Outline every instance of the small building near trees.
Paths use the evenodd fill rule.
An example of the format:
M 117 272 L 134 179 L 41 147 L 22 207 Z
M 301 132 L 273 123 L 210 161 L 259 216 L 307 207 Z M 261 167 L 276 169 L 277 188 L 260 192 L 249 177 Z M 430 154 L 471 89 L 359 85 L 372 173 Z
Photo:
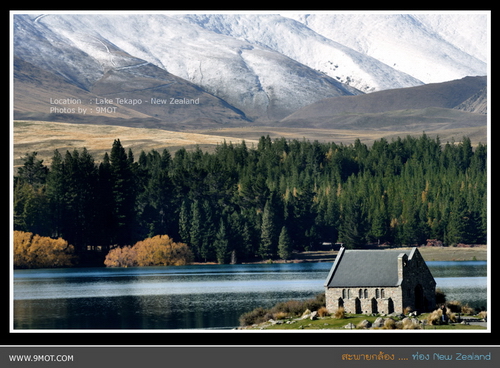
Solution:
M 326 307 L 330 313 L 334 313 L 338 308 L 343 307 L 346 313 L 365 314 L 378 314 L 403 313 L 406 307 L 420 313 L 434 310 L 436 306 L 435 294 L 436 288 L 436 282 L 420 253 L 416 247 L 410 249 L 370 250 L 348 250 L 342 247 L 339 252 L 333 264 L 325 283 Z

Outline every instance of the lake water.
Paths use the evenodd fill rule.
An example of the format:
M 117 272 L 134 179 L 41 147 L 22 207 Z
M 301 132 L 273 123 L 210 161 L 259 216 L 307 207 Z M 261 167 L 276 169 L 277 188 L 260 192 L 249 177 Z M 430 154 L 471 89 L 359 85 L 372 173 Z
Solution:
M 240 315 L 257 307 L 270 307 L 279 302 L 294 299 L 308 299 L 324 291 L 324 283 L 332 263 L 293 263 L 288 264 L 216 265 L 133 268 L 83 268 L 14 270 L 14 329 L 220 329 L 238 326 Z M 458 300 L 473 307 L 487 308 L 487 273 L 486 262 L 480 261 L 464 262 L 427 262 L 437 282 L 437 287 L 445 292 L 448 300 Z

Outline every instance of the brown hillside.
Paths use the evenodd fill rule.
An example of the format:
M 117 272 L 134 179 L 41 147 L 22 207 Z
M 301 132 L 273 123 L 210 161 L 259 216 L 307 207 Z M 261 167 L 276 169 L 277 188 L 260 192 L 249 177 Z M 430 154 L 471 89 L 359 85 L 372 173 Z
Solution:
M 219 98 L 204 91 L 195 85 L 173 75 L 150 64 L 140 65 L 132 68 L 110 71 L 104 74 L 102 78 L 95 82 L 89 92 L 70 83 L 63 77 L 41 69 L 16 57 L 14 64 L 14 119 L 20 120 L 57 121 L 63 122 L 117 125 L 166 129 L 199 128 L 215 127 L 233 122 L 246 123 L 245 115 Z M 74 99 L 82 102 L 68 105 L 58 105 L 50 102 L 60 99 Z M 76 113 L 53 112 L 52 107 L 76 109 Z M 121 101 L 140 100 L 141 104 L 132 104 L 117 102 L 117 98 Z M 193 104 L 171 103 L 173 99 L 180 103 L 186 100 L 197 102 Z M 107 103 L 97 106 L 96 99 L 107 99 Z M 102 112 L 97 107 L 110 107 L 109 111 Z M 78 113 L 79 109 L 85 109 L 86 113 Z
M 437 108 L 452 109 L 485 88 L 487 81 L 486 77 L 467 77 L 462 79 L 441 83 L 437 83 L 408 88 L 386 90 L 363 95 L 328 98 L 302 108 L 281 121 L 280 125 L 290 126 L 298 123 L 303 124 L 307 122 L 318 127 L 318 124 L 332 123 L 332 117 L 343 115 L 373 114 L 406 110 L 420 110 L 430 108 Z

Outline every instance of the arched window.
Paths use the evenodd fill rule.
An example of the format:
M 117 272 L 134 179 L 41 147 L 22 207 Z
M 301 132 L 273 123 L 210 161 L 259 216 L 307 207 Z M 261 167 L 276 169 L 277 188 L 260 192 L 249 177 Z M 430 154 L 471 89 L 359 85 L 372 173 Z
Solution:
M 346 289 L 342 289 L 342 298 L 345 299 L 346 299 Z
M 361 289 L 359 289 L 359 299 L 362 299 L 363 297 L 363 290 Z
M 384 289 L 381 289 L 381 298 L 385 298 L 385 293 Z
M 367 299 L 368 297 L 368 290 L 366 289 L 364 289 L 364 298 Z
M 378 299 L 380 298 L 380 290 L 377 288 L 375 291 L 375 298 Z

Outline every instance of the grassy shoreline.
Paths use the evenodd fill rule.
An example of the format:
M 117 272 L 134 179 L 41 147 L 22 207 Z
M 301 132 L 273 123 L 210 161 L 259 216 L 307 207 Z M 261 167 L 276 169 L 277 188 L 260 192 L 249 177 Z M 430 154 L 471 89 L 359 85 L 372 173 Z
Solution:
M 314 320 L 295 318 L 288 318 L 278 321 L 270 322 L 266 322 L 250 326 L 240 327 L 243 330 L 342 330 L 349 331 L 353 330 L 362 331 L 366 331 L 370 329 L 356 327 L 363 321 L 375 322 L 378 316 L 356 315 L 347 315 L 346 318 L 339 319 L 332 317 L 320 317 Z M 418 330 L 422 331 L 431 330 L 482 330 L 486 329 L 485 323 L 481 323 L 462 324 L 457 322 L 440 325 L 421 324 Z M 429 314 L 424 314 L 416 318 L 421 321 L 426 319 Z M 378 328 L 369 330 L 384 330 L 393 331 L 396 329 Z M 347 328 L 344 326 L 352 324 L 353 328 Z
M 488 258 L 486 245 L 477 245 L 469 248 L 451 247 L 430 247 L 424 246 L 418 248 L 425 261 L 469 261 L 473 260 L 482 261 L 486 261 Z M 307 252 L 293 253 L 291 259 L 285 261 L 283 260 L 265 260 L 253 262 L 244 262 L 244 264 L 275 263 L 291 263 L 314 262 L 334 262 L 335 258 L 339 251 L 305 251 Z M 409 249 L 408 247 L 396 248 L 399 250 Z M 386 248 L 389 249 L 396 249 L 394 248 Z

